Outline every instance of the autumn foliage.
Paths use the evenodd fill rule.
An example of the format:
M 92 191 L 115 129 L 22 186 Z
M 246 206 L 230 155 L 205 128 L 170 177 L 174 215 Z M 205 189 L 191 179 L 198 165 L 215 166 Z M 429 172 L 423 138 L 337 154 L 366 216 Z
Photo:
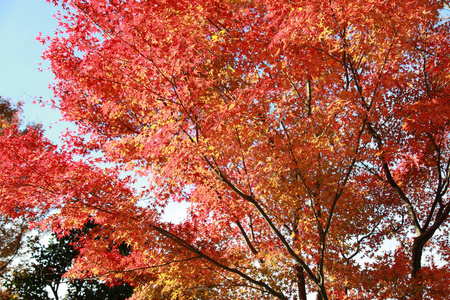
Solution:
M 0 214 L 0 235 L 1 239 L 0 250 L 0 276 L 5 272 L 18 253 L 23 243 L 23 238 L 27 228 L 27 223 L 25 220 L 18 218 L 15 220 L 3 214 Z M 4 130 L 13 126 L 18 126 L 20 121 L 18 116 L 20 112 L 20 104 L 17 108 L 12 104 L 10 100 L 0 97 L 0 136 L 4 134 Z M 4 296 L 3 291 L 0 291 L 0 300 Z
M 80 244 L 80 255 L 68 276 L 99 277 L 109 281 L 124 280 L 136 286 L 134 299 L 306 299 L 306 293 L 315 292 L 319 299 L 441 299 L 450 293 L 449 245 L 450 122 L 450 25 L 439 16 L 447 1 L 325 1 L 219 0 L 159 1 L 55 0 L 62 8 L 59 31 L 53 38 L 39 37 L 48 47 L 43 57 L 50 61 L 58 83 L 53 88 L 64 118 L 77 124 L 80 131 L 67 134 L 64 151 L 50 144 L 37 130 L 18 136 L 13 128 L 0 138 L 4 159 L 1 163 L 2 212 L 14 216 L 25 215 L 40 216 L 41 224 L 63 232 L 92 220 L 101 225 Z M 187 218 L 175 224 L 162 217 L 169 203 L 187 203 Z M 130 256 L 121 256 L 116 246 L 125 243 L 131 248 Z M 144 189 L 136 189 L 132 179 L 147 179 Z

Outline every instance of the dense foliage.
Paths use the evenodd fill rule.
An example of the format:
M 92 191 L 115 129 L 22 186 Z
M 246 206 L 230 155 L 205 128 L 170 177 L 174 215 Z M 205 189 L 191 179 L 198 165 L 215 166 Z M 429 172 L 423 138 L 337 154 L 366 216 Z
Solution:
M 62 277 L 68 271 L 72 264 L 74 259 L 79 253 L 78 249 L 81 245 L 81 241 L 84 233 L 93 227 L 92 224 L 88 224 L 81 230 L 76 230 L 72 231 L 68 234 L 58 238 L 54 234 L 46 245 L 38 244 L 34 245 L 28 265 L 16 269 L 10 277 L 7 283 L 8 289 L 11 299 L 28 300 L 40 300 L 61 299 L 59 295 L 64 294 L 63 300 L 124 300 L 130 297 L 133 291 L 132 287 L 123 283 L 110 286 L 96 280 L 69 280 Z M 51 292 L 51 298 L 49 294 L 49 289 Z
M 41 225 L 65 229 L 80 228 L 88 219 L 102 225 L 83 240 L 83 246 L 68 276 L 99 277 L 113 282 L 123 280 L 137 285 L 132 299 L 305 299 L 307 290 L 316 292 L 319 299 L 441 299 L 450 293 L 449 245 L 450 123 L 450 45 L 449 24 L 438 16 L 447 1 L 417 0 L 412 1 L 194 0 L 185 1 L 53 0 L 62 7 L 59 32 L 55 36 L 38 38 L 49 47 L 43 56 L 50 61 L 57 80 L 54 91 L 64 118 L 79 125 L 79 131 L 66 134 L 65 150 L 57 150 L 37 130 L 21 136 L 11 129 L 0 141 L 4 159 L 1 163 L 2 212 L 11 216 L 34 216 L 42 219 Z M 162 217 L 168 203 L 188 203 L 187 219 L 175 224 Z M 149 181 L 143 191 L 134 191 L 131 178 L 120 176 L 123 170 Z M 128 256 L 120 255 L 119 246 L 125 243 L 131 250 Z M 399 247 L 385 247 L 389 241 Z
M 18 253 L 24 241 L 24 235 L 28 226 L 26 221 L 20 218 L 14 220 L 5 215 L 0 214 L 0 275 L 9 269 L 8 267 Z M 4 130 L 13 126 L 18 126 L 20 122 L 18 115 L 20 112 L 20 105 L 14 106 L 9 99 L 6 99 L 0 96 L 0 135 L 4 134 Z

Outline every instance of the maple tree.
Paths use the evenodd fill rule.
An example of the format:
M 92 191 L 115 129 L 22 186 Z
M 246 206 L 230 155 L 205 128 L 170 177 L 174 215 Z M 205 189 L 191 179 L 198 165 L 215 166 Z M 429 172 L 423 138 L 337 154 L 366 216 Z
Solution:
M 0 214 L 0 235 L 1 239 L 0 252 L 0 274 L 3 274 L 18 253 L 22 245 L 24 239 L 23 238 L 27 228 L 26 221 L 21 219 L 13 220 L 4 215 Z M 0 135 L 2 135 L 4 130 L 12 126 L 17 126 L 20 122 L 18 115 L 20 112 L 20 103 L 17 108 L 12 104 L 10 100 L 0 97 Z
M 68 276 L 101 277 L 108 281 L 124 280 L 137 286 L 133 298 L 262 299 L 306 299 L 307 290 L 316 292 L 319 299 L 440 299 L 449 293 L 449 202 L 450 160 L 449 144 L 450 90 L 449 24 L 438 16 L 447 1 L 261 1 L 228 0 L 159 1 L 55 0 L 62 8 L 59 18 L 60 30 L 54 38 L 40 37 L 49 47 L 43 56 L 50 61 L 58 83 L 53 88 L 64 118 L 79 125 L 79 132 L 66 134 L 67 150 L 58 150 L 35 130 L 23 137 L 11 133 L 1 141 L 7 153 L 2 176 L 14 179 L 0 187 L 7 200 L 1 210 L 11 215 L 41 215 L 42 224 L 65 229 L 78 228 L 89 219 L 101 224 L 96 231 L 86 236 L 75 264 Z M 161 217 L 171 202 L 189 203 L 187 218 L 176 224 Z M 120 169 L 149 180 L 144 191 L 132 189 L 133 179 L 120 176 Z M 130 256 L 121 256 L 117 246 L 126 243 L 131 249 Z M 440 262 L 426 256 L 424 250 L 435 251 Z M 386 250 L 385 243 L 396 239 L 398 247 Z M 101 161 L 117 167 L 101 168 L 95 165 Z M 99 152 L 101 159 L 86 158 Z

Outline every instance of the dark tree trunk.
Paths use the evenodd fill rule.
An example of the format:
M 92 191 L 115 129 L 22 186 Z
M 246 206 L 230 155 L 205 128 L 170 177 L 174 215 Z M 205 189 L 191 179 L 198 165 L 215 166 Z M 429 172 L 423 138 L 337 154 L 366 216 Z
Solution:
M 423 249 L 426 242 L 430 239 L 422 234 L 414 239 L 412 248 L 411 269 L 411 278 L 412 282 L 413 294 L 412 300 L 419 300 L 423 298 L 423 289 L 421 280 L 420 280 L 418 272 L 420 271 L 421 267 L 421 260 L 423 253 Z
M 323 284 L 321 285 L 317 288 L 317 291 L 316 300 L 328 300 L 328 297 L 324 286 Z
M 307 300 L 306 288 L 306 284 L 305 280 L 303 267 L 300 265 L 295 265 L 295 270 L 297 278 L 298 292 L 298 299 L 301 300 Z
M 420 235 L 419 237 L 414 238 L 414 240 L 412 250 L 411 272 L 411 277 L 414 278 L 416 277 L 421 268 L 421 260 L 423 252 L 424 244 L 425 246 L 426 241 L 425 239 L 421 239 Z

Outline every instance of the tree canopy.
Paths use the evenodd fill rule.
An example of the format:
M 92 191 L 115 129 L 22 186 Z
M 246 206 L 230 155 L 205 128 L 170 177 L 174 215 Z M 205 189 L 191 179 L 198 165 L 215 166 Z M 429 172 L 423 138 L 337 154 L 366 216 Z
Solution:
M 13 129 L 0 138 L 3 155 L 1 180 L 2 212 L 11 216 L 37 216 L 42 226 L 66 229 L 79 228 L 89 219 L 101 225 L 86 237 L 68 277 L 99 277 L 112 282 L 124 280 L 137 286 L 132 299 L 306 299 L 306 292 L 316 292 L 319 299 L 441 299 L 450 293 L 449 197 L 450 169 L 449 129 L 450 107 L 450 25 L 439 16 L 447 1 L 417 0 L 413 1 L 193 0 L 186 1 L 52 0 L 61 7 L 58 32 L 52 37 L 38 38 L 49 46 L 44 54 L 58 80 L 53 89 L 64 118 L 78 125 L 79 131 L 67 133 L 65 149 L 57 149 L 36 130 L 18 136 Z M 187 219 L 175 224 L 162 217 L 169 203 L 188 203 Z M 149 180 L 143 191 L 133 187 L 133 177 Z M 130 255 L 120 255 L 119 245 L 129 245 Z M 390 240 L 398 247 L 385 248 Z M 123 171 L 134 176 L 124 178 Z
M 60 299 L 61 290 L 61 286 L 65 284 L 64 300 L 123 300 L 128 298 L 132 295 L 133 287 L 123 283 L 114 286 L 110 286 L 97 280 L 82 280 L 84 279 L 70 280 L 64 279 L 63 276 L 71 266 L 74 258 L 79 254 L 78 250 L 82 243 L 82 238 L 84 234 L 93 228 L 96 225 L 92 223 L 86 223 L 82 230 L 73 230 L 63 236 L 57 237 L 54 233 L 46 245 L 37 243 L 33 245 L 32 252 L 27 265 L 15 270 L 7 280 L 8 292 L 11 295 L 9 299 L 32 300 L 41 300 Z M 49 297 L 48 289 L 50 289 L 52 297 Z
M 22 219 L 13 220 L 6 215 L 0 214 L 0 269 L 0 274 L 6 271 L 11 263 L 18 253 L 22 245 L 27 227 L 27 222 Z M 20 124 L 19 116 L 20 110 L 20 105 L 14 106 L 9 99 L 6 99 L 0 96 L 0 135 L 4 134 L 4 130 Z

